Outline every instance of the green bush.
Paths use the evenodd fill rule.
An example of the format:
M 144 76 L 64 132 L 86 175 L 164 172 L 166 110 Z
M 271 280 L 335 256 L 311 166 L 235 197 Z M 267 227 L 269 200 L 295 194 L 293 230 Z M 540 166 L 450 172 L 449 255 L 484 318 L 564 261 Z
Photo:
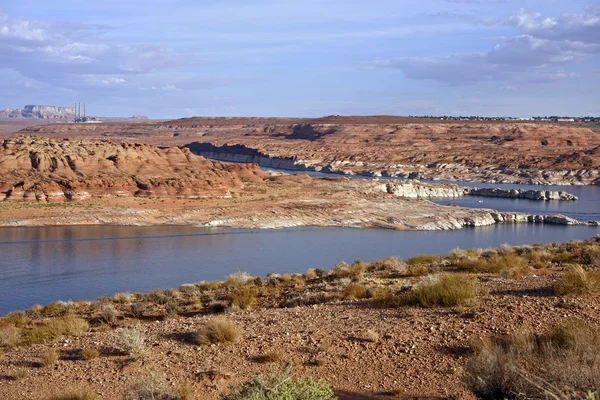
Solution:
M 273 370 L 265 376 L 252 378 L 251 380 L 240 385 L 230 387 L 230 393 L 222 398 L 224 400 L 333 400 L 337 399 L 332 390 L 328 385 L 314 380 L 311 378 L 303 378 L 295 379 L 290 371 L 290 365 L 284 371 L 280 372 Z

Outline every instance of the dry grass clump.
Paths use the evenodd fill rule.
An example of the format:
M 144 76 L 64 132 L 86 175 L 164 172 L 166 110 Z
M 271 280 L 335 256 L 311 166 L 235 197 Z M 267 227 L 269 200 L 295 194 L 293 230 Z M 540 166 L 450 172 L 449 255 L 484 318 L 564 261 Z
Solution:
M 100 318 L 104 323 L 111 324 L 117 317 L 117 311 L 114 306 L 113 306 L 109 304 L 103 307 L 100 314 Z
M 48 304 L 42 307 L 39 311 L 39 313 L 43 316 L 50 316 L 63 314 L 67 311 L 67 307 L 66 303 L 62 302 L 58 301 L 60 302 L 56 302 Z
M 406 264 L 410 266 L 411 265 L 428 264 L 432 264 L 436 263 L 440 261 L 440 257 L 435 255 L 427 255 L 423 254 L 425 255 L 417 255 L 410 258 L 405 261 Z
M 130 355 L 139 355 L 143 353 L 145 349 L 145 342 L 144 335 L 138 327 L 131 328 L 121 328 L 116 330 L 114 334 L 117 344 L 118 349 L 123 352 Z
M 435 306 L 455 306 L 468 304 L 477 296 L 477 280 L 475 276 L 468 274 L 445 274 L 440 276 L 435 277 L 429 281 L 413 289 L 402 298 L 402 303 L 408 305 Z
M 130 310 L 131 314 L 133 317 L 138 319 L 142 317 L 147 308 L 147 307 L 146 303 L 142 302 L 136 302 L 130 305 Z
M 134 299 L 134 298 L 133 294 L 129 293 L 118 293 L 114 295 L 113 296 L 112 300 L 116 303 L 121 304 L 131 304 Z
M 368 271 L 386 271 L 391 272 L 399 270 L 403 264 L 397 258 L 391 256 L 384 259 L 376 261 L 371 262 L 368 266 Z
M 558 279 L 554 285 L 554 289 L 557 294 L 562 296 L 571 294 L 584 295 L 588 295 L 596 293 L 600 290 L 600 271 L 585 270 L 581 265 L 573 265 L 568 267 L 562 277 Z
M 315 269 L 308 269 L 303 275 L 303 276 L 305 279 L 306 280 L 310 280 L 318 278 L 319 276 L 316 271 Z
M 354 282 L 349 284 L 344 288 L 343 293 L 344 298 L 349 299 L 363 299 L 368 297 L 368 292 L 367 287 L 363 284 Z
M 407 266 L 405 271 L 406 275 L 416 277 L 424 276 L 429 274 L 429 269 L 427 265 L 421 264 L 412 264 Z
M 352 280 L 354 282 L 360 282 L 364 277 L 364 275 L 367 269 L 367 264 L 361 261 L 357 260 L 350 266 L 346 263 L 342 261 L 335 266 L 333 272 L 333 277 L 336 279 L 343 279 L 347 278 Z
M 229 275 L 224 283 L 224 286 L 232 287 L 244 285 L 255 278 L 253 276 L 246 272 L 239 271 L 237 272 Z
M 204 345 L 233 342 L 237 341 L 240 336 L 239 330 L 235 324 L 226 318 L 221 317 L 217 317 L 207 322 L 203 328 L 192 335 L 192 340 L 195 344 Z
M 399 296 L 393 293 L 391 289 L 387 287 L 380 287 L 375 290 L 372 295 L 371 301 L 371 305 L 375 307 L 398 307 L 400 304 Z
M 255 304 L 257 300 L 258 293 L 258 289 L 255 285 L 251 284 L 246 284 L 248 285 L 238 286 L 233 288 L 229 293 L 229 299 L 232 305 L 240 309 L 248 309 L 252 308 Z
M 87 321 L 69 314 L 63 317 L 52 319 L 27 331 L 23 339 L 25 343 L 30 344 L 42 343 L 56 339 L 62 336 L 77 336 L 89 331 L 89 325 Z
M 86 348 L 82 350 L 81 354 L 81 358 L 84 360 L 88 361 L 99 357 L 100 353 L 98 349 L 96 348 Z
M 47 399 L 50 400 L 99 400 L 99 397 L 95 393 L 90 390 L 70 390 L 62 393 L 58 393 L 50 395 Z
M 179 287 L 179 291 L 184 295 L 189 297 L 190 296 L 195 296 L 198 292 L 198 288 L 193 284 L 187 283 L 189 284 L 184 284 Z
M 30 318 L 23 312 L 16 312 L 4 316 L 0 318 L 0 328 L 8 327 L 9 326 L 22 327 L 28 325 L 30 322 Z
M 527 260 L 513 252 L 505 251 L 500 253 L 492 252 L 480 255 L 481 256 L 469 256 L 453 260 L 453 264 L 460 271 L 476 273 L 499 273 L 503 271 L 521 269 L 527 266 Z
M 289 399 L 316 400 L 333 400 L 337 399 L 331 388 L 326 384 L 316 381 L 311 378 L 303 378 L 295 379 L 291 372 L 291 367 L 288 367 L 281 371 L 273 370 L 267 375 L 254 377 L 250 380 L 237 386 L 231 386 L 229 394 L 225 395 L 222 400 L 285 400 Z
M 0 328 L 0 347 L 11 348 L 17 346 L 21 340 L 21 330 L 13 326 L 8 326 Z
M 514 399 L 537 398 L 569 399 L 576 398 L 584 399 L 588 393 L 597 393 L 600 388 L 600 337 L 597 327 L 583 320 L 577 319 L 563 320 L 541 335 L 530 333 L 520 333 L 498 338 L 484 338 L 473 344 L 474 354 L 466 368 L 473 391 L 483 398 Z
M 181 398 L 172 392 L 174 391 L 169 386 L 164 377 L 155 371 L 147 371 L 136 380 L 132 384 L 130 389 L 137 400 L 177 400 Z
M 170 300 L 165 304 L 164 309 L 165 313 L 165 317 L 169 318 L 174 316 L 178 314 L 179 310 L 179 306 L 177 302 L 173 300 Z
M 60 358 L 60 354 L 58 350 L 54 349 L 51 349 L 47 351 L 41 356 L 41 360 L 40 363 L 42 366 L 47 368 L 53 366 L 58 360 Z

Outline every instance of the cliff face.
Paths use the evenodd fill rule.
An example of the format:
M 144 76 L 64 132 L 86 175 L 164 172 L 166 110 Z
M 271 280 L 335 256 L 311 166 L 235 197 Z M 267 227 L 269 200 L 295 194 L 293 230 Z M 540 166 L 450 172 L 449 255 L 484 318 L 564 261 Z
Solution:
M 201 197 L 227 197 L 231 188 L 243 188 L 243 181 L 262 181 L 263 174 L 256 165 L 227 165 L 192 154 L 189 150 L 176 148 L 162 149 L 149 145 L 133 144 L 119 144 L 108 141 L 55 140 L 33 137 L 4 140 L 0 146 L 0 200 L 20 200 L 59 201 L 83 199 L 93 196 L 123 196 L 180 197 L 196 198 Z
M 73 107 L 45 106 L 47 105 L 26 105 L 22 110 L 16 109 L 8 109 L 0 111 L 0 118 L 11 118 L 50 119 L 63 119 L 65 120 L 75 118 L 75 108 Z

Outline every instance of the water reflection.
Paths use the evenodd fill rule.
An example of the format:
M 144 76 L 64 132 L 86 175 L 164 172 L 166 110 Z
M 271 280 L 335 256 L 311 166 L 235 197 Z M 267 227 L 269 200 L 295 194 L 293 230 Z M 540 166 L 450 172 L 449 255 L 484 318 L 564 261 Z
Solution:
M 187 282 L 221 279 L 230 273 L 240 270 L 263 276 L 270 272 L 302 272 L 309 268 L 323 267 L 330 268 L 341 259 L 351 262 L 356 259 L 371 260 L 393 255 L 404 258 L 420 253 L 445 253 L 454 248 L 493 247 L 504 243 L 517 244 L 590 238 L 600 231 L 597 227 L 570 227 L 520 224 L 497 226 L 448 232 L 400 232 L 385 230 L 324 228 L 312 228 L 277 230 L 243 230 L 207 229 L 188 227 L 128 227 L 110 226 L 26 228 L 0 228 L 0 314 L 18 308 L 26 308 L 35 303 L 44 304 L 52 301 L 89 299 L 122 291 L 148 291 L 158 287 L 175 287 Z

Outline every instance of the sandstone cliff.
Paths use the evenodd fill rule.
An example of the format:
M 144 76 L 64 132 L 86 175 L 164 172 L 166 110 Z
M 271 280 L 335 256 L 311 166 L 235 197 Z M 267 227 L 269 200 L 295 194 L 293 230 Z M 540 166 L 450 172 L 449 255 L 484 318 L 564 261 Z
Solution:
M 22 110 L 9 108 L 10 109 L 0 110 L 0 118 L 6 118 L 17 119 L 21 118 L 38 119 L 52 119 L 69 120 L 75 117 L 75 107 L 65 107 L 41 105 L 26 105 Z
M 140 144 L 119 144 L 108 141 L 55 140 L 33 137 L 24 137 L 4 141 L 0 146 L 0 200 L 32 200 L 54 202 L 104 196 L 193 197 L 229 196 L 229 189 L 244 187 L 244 181 L 262 181 L 264 174 L 254 165 L 227 165 L 192 154 L 189 150 L 176 148 L 162 149 L 153 146 Z

